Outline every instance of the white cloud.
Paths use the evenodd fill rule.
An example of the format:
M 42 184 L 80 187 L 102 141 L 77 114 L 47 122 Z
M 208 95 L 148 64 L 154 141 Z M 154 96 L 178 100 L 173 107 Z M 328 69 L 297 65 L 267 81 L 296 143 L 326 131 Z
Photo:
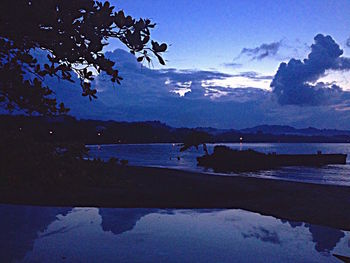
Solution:
M 221 128 L 243 128 L 263 124 L 280 124 L 293 125 L 297 127 L 303 127 L 314 126 L 322 128 L 333 128 L 350 129 L 350 116 L 348 112 L 350 105 L 350 93 L 345 93 L 340 96 L 336 104 L 325 106 L 312 107 L 291 105 L 283 106 L 279 105 L 274 95 L 265 85 L 270 82 L 271 77 L 252 72 L 242 72 L 235 75 L 212 71 L 164 69 L 158 70 L 140 67 L 131 55 L 118 50 L 108 55 L 112 57 L 119 58 L 117 66 L 123 79 L 122 84 L 113 86 L 107 77 L 98 76 L 94 86 L 97 83 L 101 92 L 97 93 L 98 99 L 91 102 L 81 96 L 79 84 L 73 89 L 73 85 L 61 86 L 57 90 L 57 94 L 72 110 L 72 114 L 82 118 L 88 118 L 123 121 L 159 120 L 173 126 L 185 126 L 189 127 L 202 126 L 209 126 Z

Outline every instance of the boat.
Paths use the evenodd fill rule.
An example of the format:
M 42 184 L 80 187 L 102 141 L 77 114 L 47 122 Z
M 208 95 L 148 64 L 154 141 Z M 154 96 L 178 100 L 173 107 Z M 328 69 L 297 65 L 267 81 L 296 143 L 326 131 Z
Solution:
M 287 166 L 311 166 L 318 167 L 331 164 L 346 164 L 347 154 L 323 154 L 320 151 L 315 154 L 291 154 L 263 153 L 251 149 L 245 150 L 235 150 L 223 145 L 214 146 L 214 150 L 212 154 L 206 154 L 197 158 L 197 162 L 198 166 L 202 166 L 207 168 L 211 168 L 216 172 L 237 172 L 252 171 L 276 169 Z

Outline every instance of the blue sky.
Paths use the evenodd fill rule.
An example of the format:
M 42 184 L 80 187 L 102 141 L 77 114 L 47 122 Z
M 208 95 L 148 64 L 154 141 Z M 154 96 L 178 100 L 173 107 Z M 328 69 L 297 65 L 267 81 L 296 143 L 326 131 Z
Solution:
M 169 48 L 164 56 L 167 61 L 166 67 L 155 63 L 152 68 L 141 67 L 130 53 L 122 51 L 125 47 L 117 41 L 112 41 L 106 50 L 106 56 L 115 61 L 123 80 L 121 86 L 114 86 L 103 76 L 98 76 L 93 85 L 98 91 L 98 99 L 92 104 L 82 100 L 80 94 L 76 96 L 68 90 L 64 91 L 62 97 L 72 109 L 71 113 L 82 118 L 109 119 L 127 121 L 159 120 L 173 126 L 182 127 L 210 126 L 220 128 L 243 128 L 264 124 L 277 124 L 307 127 L 350 129 L 350 0 L 290 1 L 266 0 L 262 1 L 194 0 L 155 0 L 151 1 L 141 0 L 126 1 L 112 0 L 113 5 L 136 18 L 141 17 L 151 19 L 158 24 L 152 32 L 152 39 L 170 44 Z
M 344 0 L 335 1 L 329 0 L 306 1 L 302 0 L 284 1 L 272 0 L 240 1 L 220 0 L 216 1 L 208 0 L 196 0 L 192 1 L 180 0 L 156 0 L 150 1 L 144 0 L 122 1 L 115 0 L 111 2 L 118 8 L 124 9 L 125 13 L 138 17 L 149 17 L 159 25 L 153 33 L 153 38 L 172 44 L 166 56 L 168 61 L 167 66 L 176 68 L 207 69 L 213 68 L 226 71 L 233 71 L 222 66 L 222 64 L 232 62 L 243 48 L 253 48 L 265 43 L 270 43 L 282 40 L 285 46 L 279 59 L 295 55 L 294 49 L 298 49 L 299 55 L 306 55 L 305 44 L 310 45 L 317 33 L 329 34 L 343 47 L 350 33 L 350 1 Z M 239 62 L 244 63 L 246 68 L 252 70 L 257 70 L 267 73 L 272 73 L 276 71 L 279 63 L 278 59 L 269 59 L 255 63 L 246 58 L 242 58 Z M 111 45 L 111 49 L 119 45 Z

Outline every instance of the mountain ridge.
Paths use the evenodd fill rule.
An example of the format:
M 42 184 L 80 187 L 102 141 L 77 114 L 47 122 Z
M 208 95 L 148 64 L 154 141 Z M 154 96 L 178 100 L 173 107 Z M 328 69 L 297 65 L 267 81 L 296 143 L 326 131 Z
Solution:
M 341 142 L 345 143 L 350 142 L 350 131 L 342 130 L 309 128 L 297 129 L 291 126 L 279 125 L 262 125 L 241 130 L 229 129 L 219 129 L 208 127 L 187 128 L 185 127 L 179 128 L 170 126 L 160 121 L 146 121 L 134 122 L 94 120 L 88 119 L 77 119 L 71 116 L 45 117 L 32 117 L 21 115 L 0 115 L 0 132 L 7 134 L 11 133 L 16 134 L 23 133 L 33 138 L 50 141 L 59 141 L 82 142 L 86 144 L 119 143 L 170 143 L 183 142 L 189 137 L 196 133 L 200 136 L 204 134 L 208 138 L 207 142 L 220 143 L 249 142 L 282 142 L 286 143 L 307 142 L 319 143 L 326 142 Z

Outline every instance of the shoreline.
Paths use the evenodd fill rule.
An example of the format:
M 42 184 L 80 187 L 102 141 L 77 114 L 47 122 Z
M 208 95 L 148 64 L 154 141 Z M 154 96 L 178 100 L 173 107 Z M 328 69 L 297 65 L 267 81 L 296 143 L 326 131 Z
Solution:
M 62 206 L 140 208 L 216 208 L 241 209 L 286 220 L 304 222 L 346 230 L 350 230 L 350 187 L 288 181 L 284 180 L 259 178 L 239 176 L 224 176 L 164 168 L 128 166 L 122 167 L 118 166 L 115 170 L 112 180 L 106 185 L 87 186 L 81 185 L 62 185 L 50 188 L 34 186 L 20 187 L 0 187 L 0 204 L 36 205 L 45 206 Z

